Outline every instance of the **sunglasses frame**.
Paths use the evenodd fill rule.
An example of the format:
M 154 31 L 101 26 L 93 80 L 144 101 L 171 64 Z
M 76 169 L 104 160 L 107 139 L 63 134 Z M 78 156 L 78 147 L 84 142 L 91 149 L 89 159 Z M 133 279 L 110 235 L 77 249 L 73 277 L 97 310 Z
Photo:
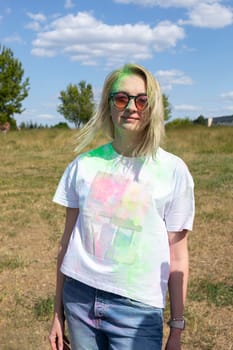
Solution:
M 109 97 L 110 98 L 108 99 L 113 101 L 113 105 L 119 110 L 122 111 L 127 108 L 128 105 L 131 100 L 132 99 L 133 99 L 136 107 L 140 112 L 144 111 L 145 109 L 148 105 L 148 99 L 147 101 L 142 109 L 140 108 L 138 108 L 137 102 L 137 98 L 141 96 L 146 96 L 147 98 L 147 94 L 145 93 L 141 93 L 137 95 L 130 95 L 127 93 L 123 91 L 116 91 L 118 92 L 114 92 L 110 93 Z M 120 108 L 115 104 L 114 97 L 119 94 L 125 95 L 128 99 L 128 100 L 127 104 L 122 108 Z

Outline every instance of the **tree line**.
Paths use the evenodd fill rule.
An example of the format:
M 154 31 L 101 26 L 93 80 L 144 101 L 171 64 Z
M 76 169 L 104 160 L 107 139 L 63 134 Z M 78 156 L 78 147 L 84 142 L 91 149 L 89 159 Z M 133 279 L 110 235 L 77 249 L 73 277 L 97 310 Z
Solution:
M 25 110 L 22 105 L 24 99 L 29 96 L 30 84 L 29 77 L 24 78 L 24 70 L 21 63 L 14 55 L 11 49 L 0 45 L 0 124 L 4 124 L 5 122 L 9 122 L 13 128 L 16 128 L 16 121 L 14 117 L 15 114 L 20 114 Z M 76 128 L 82 127 L 93 115 L 95 108 L 94 97 L 92 85 L 83 80 L 76 84 L 69 84 L 66 89 L 61 91 L 59 98 L 60 103 L 57 108 L 57 110 L 68 122 L 73 123 Z M 167 95 L 163 94 L 163 101 L 165 116 L 165 121 L 169 120 L 171 116 L 171 107 Z M 43 125 L 31 122 L 23 122 L 18 126 L 21 128 L 42 128 Z M 204 124 L 203 118 L 205 117 L 201 116 L 197 119 L 197 123 Z M 55 126 L 58 127 L 68 127 L 67 123 L 60 123 Z

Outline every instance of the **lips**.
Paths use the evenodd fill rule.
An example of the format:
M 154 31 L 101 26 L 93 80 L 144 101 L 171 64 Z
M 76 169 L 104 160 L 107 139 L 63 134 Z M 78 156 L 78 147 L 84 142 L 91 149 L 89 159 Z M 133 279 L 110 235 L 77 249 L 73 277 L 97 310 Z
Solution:
M 122 119 L 127 120 L 140 120 L 140 118 L 139 117 L 135 117 L 129 116 L 131 115 L 125 116 L 123 114 Z

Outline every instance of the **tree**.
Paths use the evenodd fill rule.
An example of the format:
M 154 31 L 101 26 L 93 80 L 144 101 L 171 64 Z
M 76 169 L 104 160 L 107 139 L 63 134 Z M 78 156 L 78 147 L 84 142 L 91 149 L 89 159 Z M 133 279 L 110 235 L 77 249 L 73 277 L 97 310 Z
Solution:
M 202 115 L 199 116 L 199 117 L 194 120 L 193 121 L 194 124 L 205 125 L 207 125 L 207 119 L 204 119 L 206 118 Z
M 16 113 L 20 114 L 25 110 L 22 107 L 22 101 L 28 96 L 29 86 L 29 78 L 27 78 L 23 81 L 24 70 L 23 70 L 21 62 L 15 58 L 11 49 L 0 46 L 0 123 L 9 122 L 13 125 L 17 124 L 12 116 Z
M 60 92 L 59 100 L 60 99 L 62 103 L 58 106 L 57 111 L 64 116 L 64 118 L 71 122 L 75 124 L 75 127 L 79 127 L 84 124 L 90 119 L 93 114 L 94 108 L 94 104 L 93 99 L 94 97 L 91 84 L 86 84 L 86 81 L 82 81 L 77 85 L 69 84 L 66 90 Z
M 163 99 L 164 113 L 164 120 L 166 121 L 170 119 L 171 115 L 171 105 L 168 100 L 168 95 L 167 97 L 164 93 L 163 95 Z

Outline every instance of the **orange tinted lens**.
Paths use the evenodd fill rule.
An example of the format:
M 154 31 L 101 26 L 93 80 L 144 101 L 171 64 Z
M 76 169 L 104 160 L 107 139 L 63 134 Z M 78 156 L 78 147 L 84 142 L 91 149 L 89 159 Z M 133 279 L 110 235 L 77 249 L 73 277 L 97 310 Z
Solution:
M 114 103 L 116 107 L 121 109 L 122 107 L 122 109 L 126 107 L 129 101 L 129 99 L 127 95 L 121 93 L 114 95 Z
M 136 97 L 135 102 L 137 109 L 141 111 L 145 108 L 148 102 L 148 99 L 146 95 L 145 96 L 143 95 L 140 96 L 140 95 Z

